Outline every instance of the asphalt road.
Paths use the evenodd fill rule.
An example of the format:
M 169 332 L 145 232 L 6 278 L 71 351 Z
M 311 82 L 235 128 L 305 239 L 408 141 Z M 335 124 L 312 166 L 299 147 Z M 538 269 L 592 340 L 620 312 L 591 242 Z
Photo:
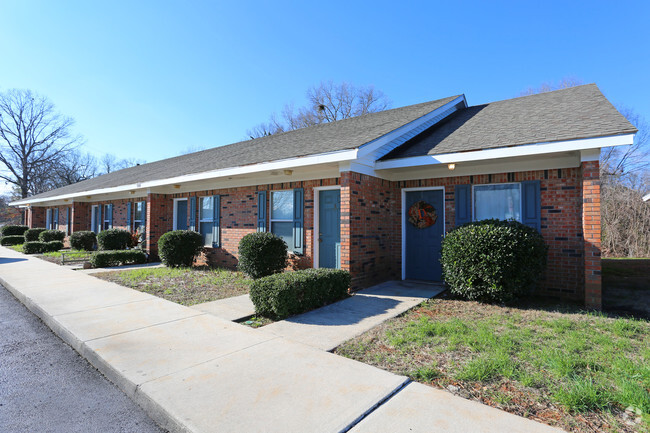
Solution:
M 4 287 L 0 286 L 0 431 L 9 433 L 28 432 L 99 432 L 103 433 L 116 432 L 163 432 L 139 407 L 53 332 L 9 293 Z

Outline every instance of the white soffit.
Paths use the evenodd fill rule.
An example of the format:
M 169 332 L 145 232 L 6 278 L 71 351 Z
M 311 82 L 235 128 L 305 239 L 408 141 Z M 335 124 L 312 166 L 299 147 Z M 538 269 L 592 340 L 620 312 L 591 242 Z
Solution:
M 479 161 L 513 157 L 538 155 L 572 151 L 578 151 L 633 144 L 634 133 L 615 136 L 583 139 L 543 143 L 539 143 L 509 147 L 454 153 L 435 155 L 428 155 L 381 161 L 376 162 L 375 169 L 380 170 L 431 165 Z

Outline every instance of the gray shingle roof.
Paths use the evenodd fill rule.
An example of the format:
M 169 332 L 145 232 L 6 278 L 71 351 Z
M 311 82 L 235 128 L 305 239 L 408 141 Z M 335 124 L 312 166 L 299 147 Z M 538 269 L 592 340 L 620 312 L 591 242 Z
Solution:
M 581 86 L 474 106 L 459 111 L 415 137 L 411 139 L 382 158 L 383 160 L 417 156 L 442 154 L 511 146 L 633 133 L 637 131 L 612 105 L 594 83 Z
M 159 180 L 185 175 L 272 161 L 357 148 L 433 111 L 459 97 L 453 96 L 437 100 L 313 126 L 292 131 L 227 145 L 124 169 L 30 197 L 27 200 L 47 198 L 99 189 L 135 184 L 139 182 Z

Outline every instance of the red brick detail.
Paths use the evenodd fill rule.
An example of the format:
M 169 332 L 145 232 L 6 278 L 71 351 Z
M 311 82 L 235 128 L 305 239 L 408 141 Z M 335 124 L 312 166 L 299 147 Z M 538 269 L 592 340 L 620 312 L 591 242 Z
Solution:
M 599 175 L 599 161 L 594 161 L 582 162 L 582 230 L 584 238 L 584 252 L 585 304 L 588 308 L 602 309 L 601 256 L 600 182 Z

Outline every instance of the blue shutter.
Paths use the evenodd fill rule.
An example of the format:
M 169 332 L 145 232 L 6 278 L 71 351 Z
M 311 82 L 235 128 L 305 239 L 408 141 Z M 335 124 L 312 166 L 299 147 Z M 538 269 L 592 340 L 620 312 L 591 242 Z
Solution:
M 258 194 L 258 203 L 257 232 L 266 232 L 267 226 L 266 220 L 267 214 L 267 191 L 260 191 L 256 194 Z
M 53 227 L 53 229 L 57 229 L 58 231 L 59 212 L 59 208 L 56 208 L 54 212 Z
M 293 251 L 297 254 L 303 255 L 304 250 L 303 240 L 304 234 L 304 219 L 303 204 L 304 192 L 303 188 L 296 188 L 294 191 L 294 208 L 293 231 Z
M 108 214 L 106 217 L 107 221 L 108 219 L 109 225 L 108 223 L 109 228 L 113 228 L 113 206 L 114 205 L 110 204 L 108 206 Z
M 147 203 L 146 201 L 142 201 L 142 225 L 144 226 L 143 231 L 143 235 L 144 237 L 146 232 L 147 214 Z
M 541 203 L 540 180 L 534 180 L 532 181 L 525 181 L 521 182 L 522 196 L 522 223 L 534 228 L 541 233 Z
M 71 231 L 71 226 L 72 228 L 70 217 L 71 219 L 71 209 L 72 208 L 68 207 L 66 209 L 66 234 L 69 235 Z
M 189 216 L 190 219 L 189 224 L 189 230 L 193 231 L 197 231 L 196 224 L 196 198 L 197 197 L 193 196 L 189 198 L 189 207 L 190 205 Z
M 131 220 L 132 204 L 131 202 L 127 202 L 126 205 L 126 220 L 127 230 L 131 231 L 132 227 L 131 226 Z
M 216 194 L 213 198 L 213 225 L 212 229 L 213 241 L 212 247 L 216 248 L 220 246 L 220 196 Z
M 471 211 L 471 185 L 455 185 L 455 226 L 457 227 L 463 224 L 471 222 L 472 218 Z

